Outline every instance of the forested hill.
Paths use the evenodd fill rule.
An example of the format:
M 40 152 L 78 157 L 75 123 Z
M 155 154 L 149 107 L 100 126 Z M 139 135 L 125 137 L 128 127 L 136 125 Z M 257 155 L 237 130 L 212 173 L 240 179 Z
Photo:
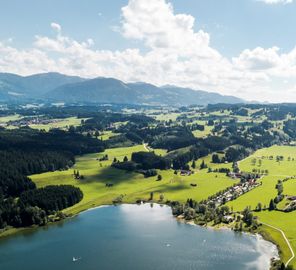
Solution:
M 226 96 L 216 93 L 187 88 L 183 88 L 172 86 L 158 87 L 154 85 L 146 83 L 125 83 L 119 80 L 112 78 L 104 78 L 86 79 L 78 77 L 65 75 L 57 73 L 50 73 L 40 74 L 24 77 L 13 74 L 0 73 L 0 101 L 19 101 L 37 99 L 56 101 L 71 102 L 98 103 L 129 104 L 167 105 L 184 106 L 194 104 L 199 105 L 203 105 L 219 103 L 227 103 L 232 104 L 245 102 L 243 100 L 232 96 Z
M 54 130 L 47 133 L 27 128 L 22 128 L 17 130 L 0 130 L 0 196 L 17 196 L 27 189 L 35 188 L 35 185 L 26 177 L 27 175 L 68 168 L 74 164 L 75 160 L 74 155 L 95 152 L 100 152 L 104 150 L 104 144 L 99 140 L 78 134 L 59 130 Z

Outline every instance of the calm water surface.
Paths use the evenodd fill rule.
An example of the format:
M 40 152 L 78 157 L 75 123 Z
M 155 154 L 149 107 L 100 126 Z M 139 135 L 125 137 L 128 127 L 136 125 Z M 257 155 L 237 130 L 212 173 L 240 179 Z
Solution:
M 171 215 L 170 207 L 152 206 L 147 205 L 128 205 L 103 207 L 84 212 L 78 216 L 61 224 L 58 224 L 28 232 L 0 241 L 0 270 L 7 270 L 105 270 L 169 270 L 180 269 L 185 270 L 189 269 L 208 270 L 247 270 L 256 269 L 261 270 L 268 269 L 270 258 L 277 255 L 276 247 L 258 237 L 244 234 L 236 234 L 230 231 L 217 231 L 189 225 L 177 222 Z M 80 259 L 73 263 L 73 257 Z

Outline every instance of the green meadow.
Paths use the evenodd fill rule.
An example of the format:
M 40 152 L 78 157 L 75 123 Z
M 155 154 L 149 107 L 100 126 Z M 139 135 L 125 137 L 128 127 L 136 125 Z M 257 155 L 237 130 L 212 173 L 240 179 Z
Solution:
M 252 155 L 239 163 L 240 170 L 251 172 L 253 169 L 268 170 L 268 174 L 261 179 L 262 185 L 227 204 L 236 211 L 240 211 L 249 205 L 253 210 L 259 202 L 268 207 L 270 200 L 276 197 L 277 193 L 275 186 L 278 180 L 288 177 L 296 176 L 296 147 L 292 146 L 271 146 L 273 147 L 258 150 Z M 283 231 L 288 239 L 295 253 L 296 251 L 296 217 L 295 212 L 286 213 L 278 211 L 267 211 L 257 212 L 254 214 L 258 216 L 260 221 L 277 228 Z M 270 235 L 280 246 L 282 253 L 283 260 L 286 261 L 291 257 L 291 253 L 281 234 L 277 231 L 269 227 L 264 226 L 264 231 L 270 234 Z M 296 195 L 296 179 L 291 179 L 284 183 L 284 195 Z M 279 161 L 276 160 L 276 156 L 283 156 L 283 160 Z M 295 259 L 290 263 L 294 266 L 296 266 L 296 261 Z M 281 206 L 286 202 L 284 201 L 277 206 Z M 269 158 L 273 155 L 273 159 Z M 255 158 L 256 162 L 254 163 Z
M 233 185 L 236 181 L 229 178 L 223 174 L 209 173 L 205 170 L 201 171 L 196 170 L 194 174 L 190 176 L 185 176 L 175 175 L 173 170 L 159 171 L 162 176 L 162 181 L 156 181 L 156 177 L 146 178 L 142 175 L 137 173 L 132 173 L 116 169 L 110 166 L 115 156 L 120 161 L 126 156 L 130 159 L 132 153 L 139 151 L 146 151 L 142 145 L 132 147 L 109 149 L 102 153 L 85 155 L 77 158 L 74 168 L 64 171 L 50 172 L 31 176 L 32 180 L 40 187 L 51 185 L 68 184 L 80 187 L 84 194 L 83 200 L 78 204 L 64 211 L 69 214 L 75 214 L 92 207 L 105 204 L 111 204 L 116 197 L 123 195 L 123 202 L 128 203 L 135 203 L 136 200 L 141 199 L 149 200 L 150 192 L 154 192 L 154 200 L 158 202 L 160 194 L 164 194 L 165 200 L 178 200 L 184 202 L 189 198 L 193 198 L 197 200 L 205 199 L 209 196 L 229 186 Z M 80 174 L 84 176 L 84 180 L 77 180 L 73 178 L 73 169 L 79 170 Z M 109 161 L 99 161 L 98 159 L 108 153 Z M 165 151 L 157 149 L 154 151 L 159 154 L 164 154 Z M 106 183 L 112 183 L 114 186 L 110 188 L 106 188 Z M 197 184 L 196 188 L 191 186 L 192 183 Z
M 6 123 L 10 121 L 13 121 L 17 120 L 21 118 L 20 115 L 16 114 L 15 115 L 11 115 L 3 117 L 0 117 L 0 123 Z
M 30 125 L 30 127 L 36 129 L 49 131 L 51 129 L 55 128 L 64 129 L 69 127 L 70 126 L 78 126 L 81 124 L 81 120 L 86 120 L 75 117 L 68 117 L 70 118 L 60 119 L 53 119 L 53 121 L 57 121 L 47 124 L 34 124 Z
M 206 121 L 196 121 L 193 123 L 201 124 L 199 125 L 204 125 L 205 129 L 203 131 L 197 130 L 196 130 L 192 132 L 195 137 L 199 138 L 206 137 L 211 134 L 212 130 L 213 130 L 214 126 L 208 126 L 206 123 Z

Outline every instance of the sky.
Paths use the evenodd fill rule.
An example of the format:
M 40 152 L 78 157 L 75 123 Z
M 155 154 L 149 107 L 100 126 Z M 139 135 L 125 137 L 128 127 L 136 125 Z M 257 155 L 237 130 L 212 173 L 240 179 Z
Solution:
M 114 0 L 110 1 L 96 0 L 0 0 L 0 71 L 25 75 L 47 72 L 57 72 L 91 78 L 100 76 L 117 78 L 126 82 L 148 82 L 159 86 L 167 84 L 237 96 L 249 100 L 277 102 L 296 102 L 296 0 Z

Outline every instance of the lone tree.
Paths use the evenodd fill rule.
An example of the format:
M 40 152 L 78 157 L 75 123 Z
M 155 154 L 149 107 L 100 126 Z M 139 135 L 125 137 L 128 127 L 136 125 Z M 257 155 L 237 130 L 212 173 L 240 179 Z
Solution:
M 127 156 L 125 156 L 123 160 L 125 162 L 129 161 L 128 160 Z
M 278 195 L 281 195 L 283 192 L 283 184 L 281 180 L 278 180 L 278 182 L 276 186 L 277 192 L 278 190 Z
M 273 199 L 271 199 L 269 205 L 269 211 L 275 210 L 276 206 Z
M 256 207 L 256 211 L 260 212 L 262 209 L 262 204 L 259 202 Z
M 201 170 L 207 168 L 207 165 L 206 165 L 204 160 L 203 159 L 201 164 L 200 167 Z
M 212 157 L 212 162 L 215 163 L 221 163 L 221 161 L 218 154 L 213 154 Z
M 157 176 L 157 181 L 161 181 L 162 180 L 162 176 L 160 175 Z
M 232 172 L 239 173 L 240 169 L 239 171 L 238 163 L 237 162 L 233 162 L 232 166 L 233 170 L 234 171 Z
M 152 201 L 154 196 L 154 193 L 152 192 L 150 192 L 150 196 L 149 200 Z
M 192 162 L 191 168 L 192 167 L 194 170 L 196 167 L 196 163 L 194 159 Z

